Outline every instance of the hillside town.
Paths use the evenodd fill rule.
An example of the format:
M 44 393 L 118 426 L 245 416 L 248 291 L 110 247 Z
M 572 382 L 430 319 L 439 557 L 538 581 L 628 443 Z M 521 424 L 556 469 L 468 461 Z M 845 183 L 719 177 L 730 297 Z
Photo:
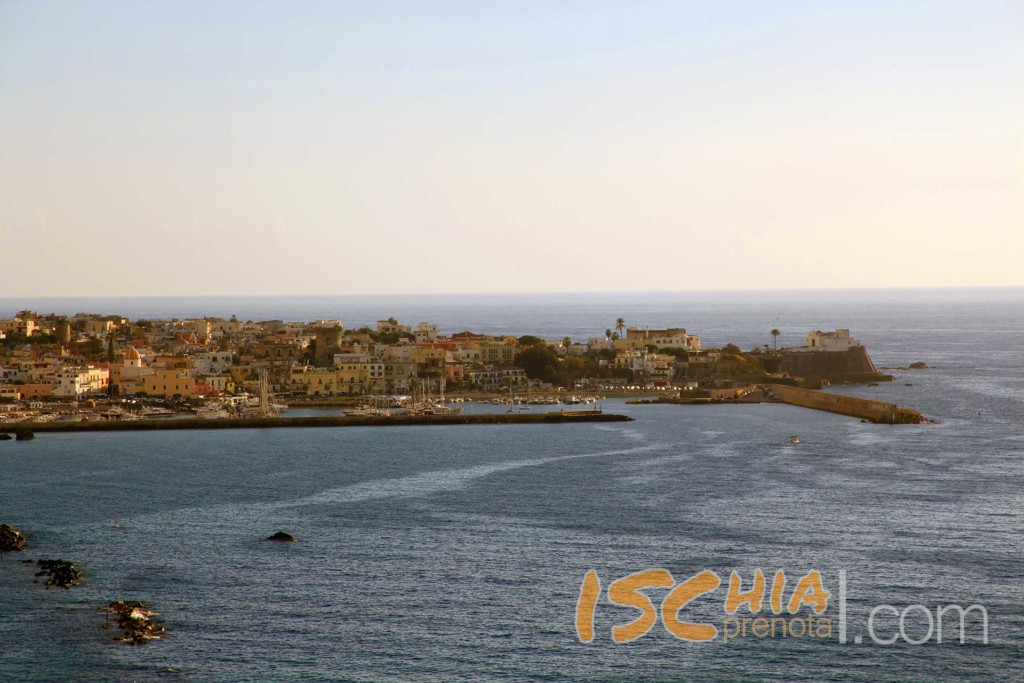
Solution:
M 698 390 L 766 376 L 785 378 L 794 367 L 812 371 L 806 359 L 823 354 L 839 355 L 861 346 L 846 330 L 808 333 L 804 347 L 776 350 L 765 345 L 744 353 L 732 343 L 717 349 L 702 349 L 700 337 L 681 327 L 660 329 L 627 325 L 621 317 L 604 333 L 585 340 L 487 335 L 464 331 L 442 336 L 435 323 L 404 324 L 392 318 L 378 320 L 374 327 L 347 328 L 338 319 L 306 322 L 260 321 L 213 318 L 132 321 L 122 316 L 81 313 L 69 317 L 25 311 L 0 322 L 0 406 L 117 398 L 196 403 L 238 396 L 258 396 L 261 390 L 270 390 L 278 399 L 290 401 L 366 401 L 368 397 L 425 394 L 522 394 L 590 390 L 603 392 L 682 389 Z

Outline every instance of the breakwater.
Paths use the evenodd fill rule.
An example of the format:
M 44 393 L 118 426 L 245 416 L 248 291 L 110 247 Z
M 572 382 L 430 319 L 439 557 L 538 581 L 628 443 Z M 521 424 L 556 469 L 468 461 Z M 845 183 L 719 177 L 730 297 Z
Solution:
M 608 422 L 631 421 L 629 416 L 593 411 L 565 411 L 529 414 L 517 413 L 491 413 L 464 415 L 398 415 L 376 416 L 334 416 L 204 419 L 197 418 L 121 421 L 55 422 L 27 422 L 0 424 L 0 433 L 45 432 L 149 431 L 154 430 L 237 429 L 301 427 L 406 426 L 528 424 L 554 424 L 584 422 Z
M 906 424 L 916 424 L 928 421 L 917 411 L 891 403 L 827 392 L 775 384 L 771 384 L 771 391 L 780 401 L 793 405 L 836 413 L 866 420 L 877 423 Z

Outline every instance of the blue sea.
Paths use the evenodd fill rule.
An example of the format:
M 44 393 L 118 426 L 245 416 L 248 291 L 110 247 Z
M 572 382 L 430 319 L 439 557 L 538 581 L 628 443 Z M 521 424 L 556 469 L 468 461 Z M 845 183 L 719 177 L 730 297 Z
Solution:
M 923 359 L 930 370 L 892 370 L 892 383 L 831 389 L 916 407 L 936 424 L 892 427 L 784 405 L 691 406 L 604 404 L 635 422 L 594 424 L 42 434 L 30 442 L 0 442 L 0 519 L 30 536 L 31 551 L 0 559 L 0 681 L 1020 681 L 1024 672 L 1024 288 L 791 292 L 363 297 L 0 300 L 0 317 L 21 310 L 118 313 L 134 318 L 210 315 L 292 320 L 339 318 L 350 328 L 393 315 L 404 322 L 433 321 L 446 333 L 467 330 L 579 338 L 601 335 L 621 316 L 630 324 L 685 327 L 711 345 L 733 342 L 745 348 L 772 343 L 769 330 L 781 329 L 780 344 L 798 344 L 809 329 L 851 328 L 879 367 L 899 368 Z M 747 590 L 758 567 L 769 578 L 784 569 L 787 601 L 797 579 L 817 569 L 831 598 L 824 615 L 836 623 L 832 637 L 723 637 L 728 576 L 738 571 Z M 669 571 L 676 583 L 710 569 L 724 584 L 685 607 L 679 617 L 718 625 L 720 637 L 705 643 L 676 639 L 659 620 L 645 636 L 619 645 L 611 630 L 638 617 L 640 610 L 608 603 L 607 586 L 616 579 L 654 567 Z M 988 611 L 987 645 L 976 612 L 967 619 L 963 645 L 951 618 L 943 642 L 877 644 L 866 635 L 869 611 L 887 604 L 905 615 L 905 634 L 920 641 L 937 606 L 978 604 Z M 144 600 L 159 612 L 170 634 L 141 648 L 114 643 L 99 607 L 118 598 Z M 74 559 L 86 573 L 82 586 L 68 591 L 42 588 L 21 558 Z M 602 582 L 591 643 L 580 643 L 574 621 L 583 576 L 593 568 Z M 847 643 L 838 642 L 839 572 L 846 574 Z M 899 622 L 885 609 L 873 623 L 882 639 L 899 634 Z M 301 538 L 292 545 L 260 540 L 280 528 Z M 657 607 L 670 587 L 644 590 Z

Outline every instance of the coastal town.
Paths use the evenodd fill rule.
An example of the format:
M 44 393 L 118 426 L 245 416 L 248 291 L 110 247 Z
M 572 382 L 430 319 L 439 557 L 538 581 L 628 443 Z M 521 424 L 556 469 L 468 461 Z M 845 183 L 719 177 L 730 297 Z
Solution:
M 0 421 L 121 420 L 189 415 L 204 419 L 251 416 L 275 417 L 290 406 L 346 406 L 350 415 L 458 412 L 457 404 L 469 400 L 522 404 L 587 405 L 604 396 L 652 395 L 686 401 L 740 399 L 750 394 L 752 385 L 773 384 L 817 388 L 828 382 L 869 382 L 888 379 L 876 370 L 863 346 L 845 329 L 809 332 L 802 347 L 775 348 L 779 330 L 765 331 L 770 342 L 745 352 L 734 344 L 702 349 L 701 338 L 682 327 L 656 329 L 629 325 L 620 317 L 602 333 L 583 340 L 480 334 L 469 331 L 442 334 L 434 323 L 404 324 L 392 318 L 378 320 L 374 327 L 347 328 L 337 319 L 306 322 L 242 321 L 235 317 L 132 321 L 122 316 L 81 313 L 70 316 L 23 311 L 0 322 Z

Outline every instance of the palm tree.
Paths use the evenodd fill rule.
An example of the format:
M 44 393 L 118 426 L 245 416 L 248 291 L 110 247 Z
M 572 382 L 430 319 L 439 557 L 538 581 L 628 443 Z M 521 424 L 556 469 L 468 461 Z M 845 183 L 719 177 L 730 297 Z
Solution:
M 619 337 L 620 339 L 624 338 L 625 320 L 621 318 L 617 318 L 615 328 L 619 333 Z
M 572 342 L 571 338 L 567 336 L 563 339 L 562 344 L 562 345 L 566 352 L 567 354 Z
M 605 334 L 605 335 L 607 339 L 611 339 L 612 335 L 612 330 L 610 329 L 606 329 Z
M 781 332 L 777 329 L 772 329 L 770 333 L 773 338 L 773 342 L 775 350 L 777 350 L 777 339 Z

